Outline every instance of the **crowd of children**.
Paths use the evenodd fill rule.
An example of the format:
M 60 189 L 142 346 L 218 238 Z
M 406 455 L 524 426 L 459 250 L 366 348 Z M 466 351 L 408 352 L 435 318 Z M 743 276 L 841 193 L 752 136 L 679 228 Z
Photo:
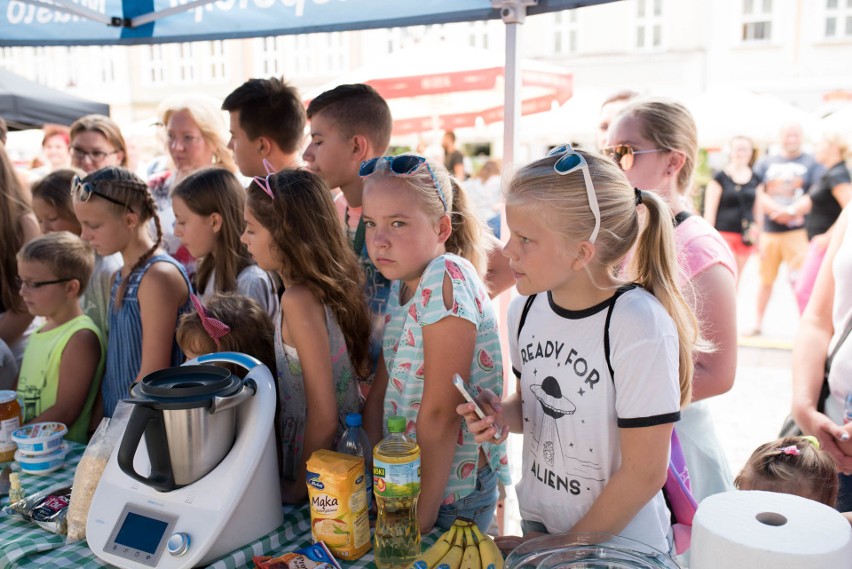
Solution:
M 304 108 L 291 105 L 292 121 L 265 122 L 257 109 L 288 107 L 269 103 L 270 92 L 293 98 L 293 90 L 278 80 L 251 80 L 227 98 L 236 163 L 252 180 L 246 188 L 227 168 L 207 167 L 183 173 L 168 193 L 175 226 L 165 228 L 148 184 L 118 164 L 87 170 L 59 169 L 33 187 L 31 205 L 44 236 L 34 239 L 24 234 L 31 201 L 20 195 L 3 198 L 18 209 L 2 237 L 16 246 L 17 258 L 0 265 L 0 280 L 13 275 L 20 294 L 0 296 L 1 308 L 31 317 L 0 320 L 0 326 L 26 328 L 35 316 L 41 326 L 31 332 L 16 386 L 25 403 L 25 421 L 59 420 L 69 425 L 69 438 L 83 442 L 102 414 L 109 417 L 132 384 L 154 371 L 206 353 L 228 350 L 254 354 L 278 379 L 282 498 L 290 504 L 306 501 L 305 462 L 314 450 L 334 448 L 348 413 L 361 412 L 373 443 L 382 437 L 387 416 L 402 415 L 422 451 L 422 489 L 418 510 L 419 528 L 449 527 L 458 515 L 473 519 L 485 532 L 494 518 L 499 483 L 510 484 L 505 441 L 510 432 L 523 434 L 522 478 L 516 483 L 525 536 L 500 538 L 504 550 L 540 533 L 599 532 L 625 535 L 668 553 L 672 547 L 671 519 L 663 494 L 673 430 L 677 428 L 699 498 L 733 486 L 701 400 L 730 389 L 735 368 L 735 262 L 719 233 L 684 205 L 697 155 L 694 120 L 681 104 L 657 99 L 634 101 L 612 118 L 604 155 L 562 146 L 518 169 L 504 190 L 508 236 L 499 248 L 474 213 L 462 185 L 439 163 L 416 154 L 386 155 L 393 121 L 385 101 L 368 85 L 344 85 L 315 97 L 307 108 L 311 140 L 303 155 L 306 168 L 292 168 L 296 143 L 267 129 L 304 127 Z M 735 482 L 739 488 L 788 491 L 833 504 L 837 477 L 831 461 L 807 438 L 773 442 L 757 451 Z M 193 276 L 163 248 L 163 232 L 172 234 L 197 262 Z M 481 420 L 450 383 L 457 373 L 478 396 L 487 416 Z M 518 286 L 504 330 L 491 298 L 511 284 Z M 500 334 L 508 338 L 514 381 L 505 396 Z M 72 128 L 78 137 L 104 133 Z

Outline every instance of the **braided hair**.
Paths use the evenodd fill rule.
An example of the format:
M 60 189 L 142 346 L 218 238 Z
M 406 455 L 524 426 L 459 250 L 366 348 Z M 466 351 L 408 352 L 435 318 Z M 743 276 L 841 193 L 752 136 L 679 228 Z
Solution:
M 163 240 L 163 233 L 155 202 L 145 182 L 135 174 L 123 168 L 111 166 L 96 171 L 88 175 L 82 182 L 91 184 L 93 189 L 97 192 L 124 204 L 123 206 L 111 202 L 107 202 L 118 215 L 130 210 L 138 216 L 141 225 L 152 218 L 156 231 L 156 238 L 154 244 L 144 253 L 140 257 L 130 269 L 127 277 L 121 283 L 116 296 L 116 309 L 121 308 L 129 275 L 140 269 L 151 256 L 157 251 Z

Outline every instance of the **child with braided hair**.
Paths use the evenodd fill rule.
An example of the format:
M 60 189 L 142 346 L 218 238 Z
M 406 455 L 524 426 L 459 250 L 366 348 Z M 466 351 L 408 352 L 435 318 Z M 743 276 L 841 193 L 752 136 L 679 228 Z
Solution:
M 126 396 L 130 385 L 152 372 L 166 367 L 179 365 L 184 357 L 175 339 L 175 329 L 180 316 L 191 308 L 189 302 L 191 286 L 184 268 L 161 248 L 162 231 L 155 203 L 145 183 L 133 173 L 119 167 L 107 167 L 92 173 L 82 180 L 75 178 L 71 188 L 75 213 L 82 227 L 82 236 L 99 255 L 121 254 L 123 265 L 114 275 L 111 287 L 109 309 L 109 331 L 106 367 L 102 382 L 103 410 L 105 416 L 110 417 L 119 401 Z M 147 225 L 152 218 L 156 229 L 156 240 L 150 236 Z

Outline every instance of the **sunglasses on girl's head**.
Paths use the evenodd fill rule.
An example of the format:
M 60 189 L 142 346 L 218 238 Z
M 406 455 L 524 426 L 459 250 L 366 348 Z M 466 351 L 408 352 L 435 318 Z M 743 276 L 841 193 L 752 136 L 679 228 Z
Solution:
M 444 207 L 444 211 L 447 212 L 447 202 L 443 191 L 426 158 L 416 155 L 406 154 L 398 156 L 386 156 L 373 158 L 361 163 L 359 170 L 359 176 L 363 178 L 368 177 L 376 172 L 377 166 L 380 162 L 389 162 L 389 166 L 388 170 L 394 175 L 399 176 L 406 176 L 413 175 L 424 163 L 432 179 L 433 184 Z
M 92 184 L 88 182 L 83 182 L 78 176 L 74 176 L 71 187 L 71 191 L 72 195 L 76 195 L 81 202 L 88 202 L 92 195 L 95 195 L 110 202 L 128 209 L 130 209 L 126 204 L 102 193 L 95 190 Z
M 633 167 L 635 155 L 651 153 L 662 152 L 662 149 L 635 150 L 631 145 L 624 144 L 622 145 L 613 146 L 601 148 L 601 151 L 604 155 L 613 159 L 623 171 L 628 171 Z
M 583 175 L 589 206 L 595 218 L 595 226 L 588 240 L 594 245 L 600 228 L 601 218 L 599 206 L 596 196 L 596 192 L 590 176 L 588 165 L 584 157 L 578 153 L 568 144 L 563 144 L 552 149 L 545 155 L 549 157 L 556 156 L 561 156 L 554 164 L 553 168 L 560 175 L 566 175 L 581 169 Z

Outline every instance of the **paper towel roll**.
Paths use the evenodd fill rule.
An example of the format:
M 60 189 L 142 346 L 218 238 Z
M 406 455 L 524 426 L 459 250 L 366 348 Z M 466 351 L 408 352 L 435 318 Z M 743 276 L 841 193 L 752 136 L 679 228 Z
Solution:
M 848 521 L 835 510 L 823 504 L 794 495 L 757 491 L 732 491 L 708 497 L 700 503 L 693 522 L 690 569 L 852 569 L 852 530 Z

